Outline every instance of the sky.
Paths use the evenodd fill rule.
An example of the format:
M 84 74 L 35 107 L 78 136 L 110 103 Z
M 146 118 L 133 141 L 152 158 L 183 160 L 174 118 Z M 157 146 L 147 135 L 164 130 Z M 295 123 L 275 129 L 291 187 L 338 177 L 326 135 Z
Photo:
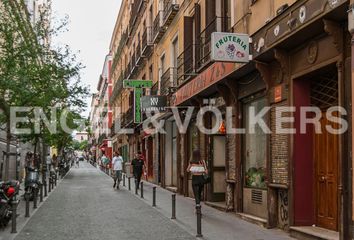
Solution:
M 57 39 L 53 39 L 53 43 L 65 44 L 69 45 L 72 51 L 77 54 L 78 58 L 83 64 L 86 67 L 82 71 L 81 77 L 83 82 L 88 85 L 90 85 L 91 93 L 96 92 L 99 77 L 102 71 L 105 57 L 108 54 L 110 42 L 114 27 L 121 3 L 121 0 L 103 0 L 99 1 L 91 0 L 52 0 L 52 6 L 53 18 L 62 19 L 67 15 L 69 18 L 68 31 L 60 34 Z M 91 98 L 87 99 L 88 107 L 83 114 L 84 116 L 88 116 L 90 109 Z

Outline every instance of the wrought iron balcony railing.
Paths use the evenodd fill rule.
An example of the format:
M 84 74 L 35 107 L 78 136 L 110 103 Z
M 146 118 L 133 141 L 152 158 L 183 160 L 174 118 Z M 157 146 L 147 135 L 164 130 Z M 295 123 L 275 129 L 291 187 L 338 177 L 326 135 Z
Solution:
M 195 48 L 196 62 L 196 68 L 198 71 L 202 68 L 207 66 L 210 62 L 211 48 L 211 34 L 214 32 L 220 32 L 227 31 L 231 28 L 229 28 L 230 23 L 229 22 L 230 18 L 224 17 L 215 17 L 206 27 L 200 34 L 197 39 L 196 50 Z
M 126 29 L 122 34 L 119 43 L 118 47 L 114 55 L 114 57 L 112 65 L 112 69 L 114 72 L 114 68 L 115 69 L 117 65 L 123 49 L 126 43 L 128 36 L 128 32 Z
M 121 72 L 121 74 L 117 81 L 116 82 L 112 92 L 112 93 L 110 100 L 111 105 L 120 94 L 123 88 L 123 82 L 125 74 L 124 72 Z
M 161 76 L 161 88 L 160 95 L 167 95 L 171 94 L 171 88 L 176 87 L 177 87 L 177 68 L 173 67 L 169 68 L 168 68 L 166 72 Z
M 183 84 L 188 80 L 195 74 L 195 70 L 193 58 L 193 54 L 195 46 L 194 44 L 190 44 L 190 45 L 186 47 L 182 53 L 178 56 L 177 61 L 177 82 L 179 86 Z
M 177 4 L 177 0 L 166 0 L 164 1 L 163 2 L 163 25 L 168 27 L 171 23 L 179 10 L 179 4 Z
M 148 55 L 152 52 L 151 49 L 154 43 L 153 42 L 153 28 L 151 27 L 147 27 L 144 32 L 142 36 L 142 56 L 145 57 L 150 56 Z
M 155 18 L 153 25 L 153 41 L 154 43 L 158 43 L 161 39 L 165 32 L 165 29 L 162 24 L 162 18 L 161 20 L 162 14 L 160 10 Z

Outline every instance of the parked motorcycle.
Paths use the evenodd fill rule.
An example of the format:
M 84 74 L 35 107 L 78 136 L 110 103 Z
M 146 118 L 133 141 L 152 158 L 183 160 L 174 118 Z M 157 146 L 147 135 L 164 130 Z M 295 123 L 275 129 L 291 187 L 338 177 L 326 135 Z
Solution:
M 29 197 L 29 200 L 33 200 L 36 192 L 37 193 L 38 193 L 40 182 L 39 177 L 39 173 L 37 169 L 33 168 L 28 168 L 27 171 L 25 182 L 25 197 Z
M 15 199 L 18 194 L 20 189 L 20 185 L 19 181 L 18 181 L 12 180 L 14 181 L 0 182 L 0 226 L 2 227 L 6 227 L 12 217 L 12 201 L 15 200 Z

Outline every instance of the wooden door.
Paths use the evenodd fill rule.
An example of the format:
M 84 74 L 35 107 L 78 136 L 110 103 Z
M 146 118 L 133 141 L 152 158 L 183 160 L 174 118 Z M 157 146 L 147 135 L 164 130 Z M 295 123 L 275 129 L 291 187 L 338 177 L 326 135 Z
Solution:
M 337 231 L 338 229 L 338 192 L 337 188 L 338 184 L 338 168 L 339 156 L 338 135 L 331 134 L 326 129 L 326 125 L 330 125 L 336 129 L 336 125 L 326 119 L 325 113 L 322 113 L 321 124 L 322 134 L 314 134 L 314 155 L 316 171 L 315 188 L 316 186 L 316 224 L 317 226 Z
M 210 201 L 215 202 L 225 202 L 226 182 L 226 157 L 225 153 L 226 137 L 222 135 L 218 136 L 212 136 L 212 156 L 210 164 L 211 176 L 212 181 L 210 185 L 211 191 L 211 197 Z

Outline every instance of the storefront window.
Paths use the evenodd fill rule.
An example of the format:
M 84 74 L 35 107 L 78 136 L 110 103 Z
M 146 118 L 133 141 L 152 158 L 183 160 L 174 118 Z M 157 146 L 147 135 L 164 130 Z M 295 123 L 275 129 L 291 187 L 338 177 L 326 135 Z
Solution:
M 262 110 L 266 105 L 266 98 L 261 98 L 244 105 L 244 125 L 246 129 L 246 133 L 244 137 L 244 141 L 245 171 L 245 186 L 253 188 L 266 188 L 266 149 L 267 145 L 266 140 L 266 134 L 258 124 L 255 127 L 255 131 L 250 133 L 250 121 L 249 110 L 252 106 L 255 110 L 256 114 Z

